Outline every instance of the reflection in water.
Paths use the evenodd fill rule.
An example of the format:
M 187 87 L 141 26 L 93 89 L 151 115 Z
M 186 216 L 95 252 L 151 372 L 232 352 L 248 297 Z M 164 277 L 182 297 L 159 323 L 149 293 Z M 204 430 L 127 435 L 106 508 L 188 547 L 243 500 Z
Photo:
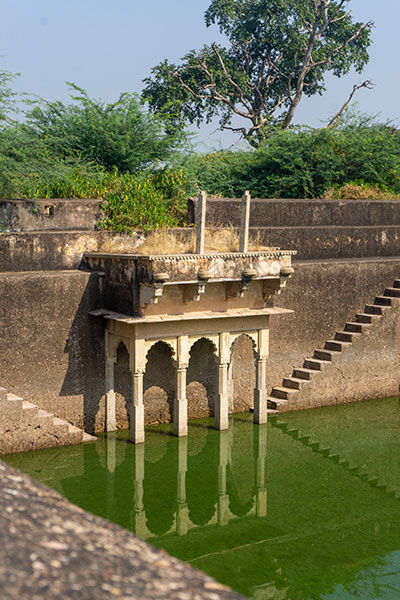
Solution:
M 400 450 L 398 442 L 399 406 L 396 401 L 385 401 L 385 411 L 371 413 L 371 404 L 365 403 L 366 421 L 362 420 L 362 407 L 344 407 L 284 415 L 287 425 L 273 421 L 267 426 L 254 426 L 250 415 L 239 414 L 231 421 L 229 430 L 220 432 L 213 429 L 211 419 L 190 422 L 188 438 L 173 437 L 168 426 L 147 429 L 145 445 L 129 445 L 127 431 L 99 438 L 97 444 L 47 450 L 5 457 L 8 462 L 58 490 L 76 504 L 132 530 L 140 537 L 199 568 L 254 600 L 349 600 L 355 598 L 388 600 L 400 597 L 400 501 L 400 481 L 396 473 L 390 481 L 393 492 L 385 484 L 389 479 L 388 461 L 393 468 L 400 467 Z M 338 421 L 349 441 L 344 447 L 339 445 Z M 373 451 L 380 460 L 370 460 Z M 328 447 L 336 448 L 336 458 Z

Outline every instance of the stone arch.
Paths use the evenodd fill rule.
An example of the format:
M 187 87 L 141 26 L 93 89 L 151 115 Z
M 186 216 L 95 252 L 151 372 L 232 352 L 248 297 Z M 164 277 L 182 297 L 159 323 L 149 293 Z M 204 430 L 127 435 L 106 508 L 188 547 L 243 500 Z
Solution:
M 231 358 L 229 368 L 230 396 L 230 412 L 246 412 L 254 407 L 254 391 L 256 384 L 256 368 L 257 344 L 252 336 L 246 333 L 243 333 L 236 337 L 231 345 Z
M 129 407 L 132 400 L 132 378 L 130 370 L 130 362 L 129 349 L 125 341 L 121 338 L 117 338 L 114 343 L 114 354 L 115 358 L 114 373 L 114 386 L 116 397 L 116 421 L 119 427 L 124 428 L 129 427 Z
M 175 351 L 171 344 L 165 341 L 158 341 L 151 345 L 146 356 L 146 367 L 143 380 L 145 424 L 169 422 L 173 419 L 173 406 L 175 394 L 175 369 L 173 356 Z
M 197 418 L 215 415 L 215 404 L 217 400 L 218 388 L 218 366 L 216 358 L 217 348 L 215 343 L 206 337 L 202 337 L 193 343 L 190 349 L 190 356 L 187 374 L 187 388 L 188 414 L 189 418 Z

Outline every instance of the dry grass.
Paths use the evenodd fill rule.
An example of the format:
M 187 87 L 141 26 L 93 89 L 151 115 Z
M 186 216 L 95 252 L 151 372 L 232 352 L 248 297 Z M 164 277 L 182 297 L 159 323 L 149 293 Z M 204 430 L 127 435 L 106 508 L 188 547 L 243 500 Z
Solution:
M 100 251 L 120 254 L 127 253 L 146 255 L 189 254 L 195 253 L 196 239 L 195 229 L 188 229 L 181 232 L 159 229 L 148 235 L 126 236 L 114 236 L 104 241 L 101 246 Z M 205 253 L 212 253 L 239 252 L 239 231 L 232 226 L 224 228 L 210 227 L 206 229 L 205 242 Z M 267 251 L 275 248 L 262 245 L 260 232 L 251 235 L 249 241 L 249 251 Z
M 391 199 L 396 200 L 400 199 L 400 195 L 395 194 L 383 191 L 376 187 L 359 185 L 348 183 L 336 189 L 332 188 L 326 191 L 323 198 L 328 200 L 337 199 L 347 199 L 356 200 L 360 199 L 371 200 L 376 200 Z

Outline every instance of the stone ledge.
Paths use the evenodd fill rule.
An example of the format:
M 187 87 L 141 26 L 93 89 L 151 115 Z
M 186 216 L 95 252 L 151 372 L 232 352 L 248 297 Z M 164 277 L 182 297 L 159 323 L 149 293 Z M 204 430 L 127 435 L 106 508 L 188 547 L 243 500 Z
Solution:
M 1 528 L 2 542 L 0 550 L 0 586 L 2 600 L 55 600 L 63 597 L 72 600 L 108 600 L 113 597 L 129 600 L 216 600 L 223 599 L 238 600 L 242 597 L 207 576 L 161 551 L 155 549 L 126 530 L 75 507 L 55 492 L 0 462 L 1 481 L 0 486 L 0 510 L 2 515 Z

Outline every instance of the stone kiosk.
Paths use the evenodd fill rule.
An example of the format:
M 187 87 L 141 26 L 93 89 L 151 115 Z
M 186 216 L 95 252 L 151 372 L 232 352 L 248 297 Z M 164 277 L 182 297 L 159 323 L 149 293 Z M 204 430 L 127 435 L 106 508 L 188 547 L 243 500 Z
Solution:
M 267 419 L 266 362 L 269 350 L 269 316 L 292 312 L 286 309 L 265 305 L 281 287 L 293 271 L 291 264 L 292 251 L 273 250 L 268 252 L 189 255 L 157 255 L 151 256 L 92 253 L 85 255 L 90 268 L 104 273 L 104 298 L 110 309 L 100 309 L 90 313 L 105 319 L 105 345 L 107 401 L 107 431 L 116 430 L 114 379 L 114 367 L 118 345 L 123 342 L 128 350 L 132 377 L 133 405 L 130 417 L 131 425 L 131 440 L 135 443 L 144 442 L 143 379 L 148 351 L 156 343 L 161 341 L 171 346 L 176 369 L 176 396 L 174 404 L 174 433 L 179 436 L 187 436 L 186 374 L 191 346 L 202 337 L 211 341 L 219 364 L 219 393 L 215 409 L 215 427 L 221 430 L 228 428 L 229 388 L 229 370 L 232 343 L 243 333 L 252 340 L 257 362 L 257 381 L 254 403 L 254 422 L 265 423 Z

